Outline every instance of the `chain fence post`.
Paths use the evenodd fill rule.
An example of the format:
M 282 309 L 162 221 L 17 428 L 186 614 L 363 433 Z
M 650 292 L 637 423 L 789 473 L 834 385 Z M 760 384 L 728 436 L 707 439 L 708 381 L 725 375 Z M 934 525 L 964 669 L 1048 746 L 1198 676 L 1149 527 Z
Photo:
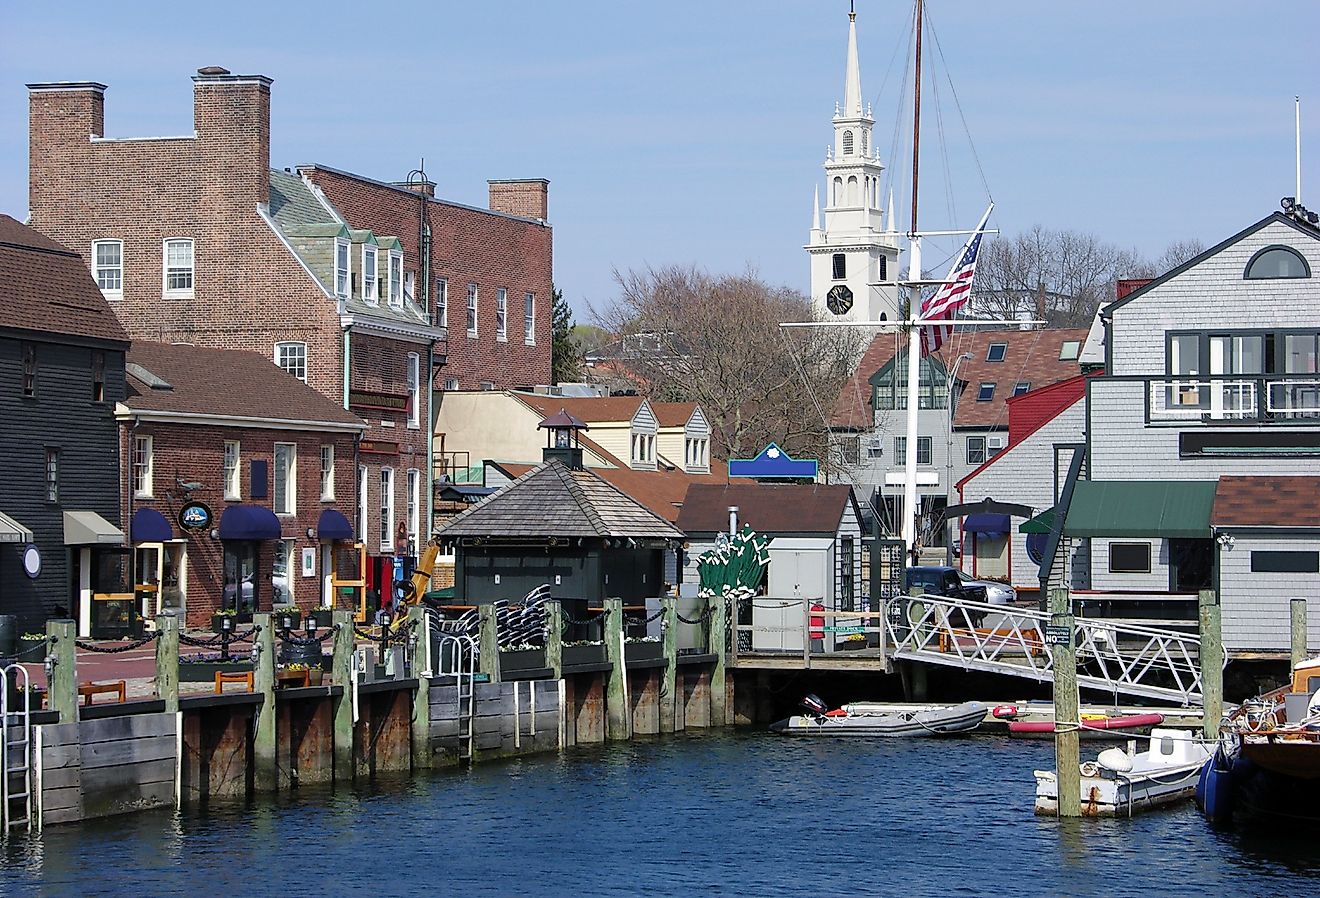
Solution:
M 672 596 L 663 596 L 660 600 L 663 613 L 663 653 L 666 663 L 662 673 L 662 686 L 660 699 L 659 722 L 660 733 L 674 733 L 676 712 L 677 656 L 677 613 L 676 598 Z
M 58 713 L 61 723 L 76 723 L 78 719 L 78 706 L 76 656 L 76 623 L 71 620 L 48 620 L 46 632 L 49 649 L 47 665 L 48 677 L 47 692 L 49 709 Z
M 607 659 L 611 665 L 606 681 L 607 740 L 628 740 L 631 735 L 631 714 L 628 700 L 627 677 L 624 642 L 623 600 L 617 597 L 604 599 L 604 638 Z
M 341 690 L 334 700 L 334 771 L 336 780 L 342 778 L 351 781 L 353 773 L 353 744 L 354 740 L 353 683 L 354 626 L 353 613 L 346 609 L 335 609 L 332 613 L 332 625 L 334 632 L 332 647 L 332 683 Z
M 559 599 L 547 599 L 545 606 L 546 619 L 545 650 L 546 665 L 553 673 L 553 679 L 558 680 L 563 679 L 562 662 L 563 640 L 563 608 Z
M 176 609 L 165 609 L 156 617 L 157 633 L 155 652 L 157 695 L 164 703 L 165 711 L 169 713 L 177 713 L 179 709 L 179 646 L 180 624 Z
M 254 667 L 254 691 L 261 694 L 262 700 L 256 715 L 253 752 L 254 756 L 254 790 L 258 792 L 269 792 L 277 789 L 277 751 L 275 685 L 275 646 L 273 628 L 273 616 L 269 613 L 255 613 L 252 618 L 255 631 L 252 635 L 254 650 L 256 655 Z

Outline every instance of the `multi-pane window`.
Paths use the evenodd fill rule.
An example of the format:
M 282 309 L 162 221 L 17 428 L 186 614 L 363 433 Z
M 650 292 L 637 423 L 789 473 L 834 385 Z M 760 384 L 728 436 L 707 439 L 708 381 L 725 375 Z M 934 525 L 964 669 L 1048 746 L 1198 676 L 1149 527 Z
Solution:
M 507 290 L 504 288 L 498 288 L 496 292 L 496 339 L 502 341 L 507 340 Z
M 275 345 L 275 362 L 281 368 L 305 383 L 307 379 L 307 347 L 305 342 L 283 342 Z
M 377 285 L 377 250 L 375 246 L 364 244 L 362 248 L 362 299 L 370 304 L 378 300 Z
M 986 461 L 986 439 L 983 435 L 967 437 L 967 463 L 971 465 L 980 465 Z
M 225 500 L 236 500 L 241 499 L 240 461 L 240 441 L 228 440 L 224 444 L 223 476 L 224 494 Z
M 296 540 L 288 539 L 275 542 L 272 569 L 272 605 L 294 605 L 293 585 L 295 579 L 293 573 L 296 562 Z
M 99 288 L 105 293 L 118 295 L 122 294 L 123 280 L 123 243 L 118 240 L 98 240 L 93 243 L 94 274 Z
M 169 239 L 164 242 L 164 292 L 168 295 L 184 297 L 192 296 L 194 288 L 194 244 L 192 239 Z
M 135 436 L 133 440 L 132 471 L 132 484 L 134 496 L 138 498 L 151 498 L 153 494 L 153 441 L 151 436 Z
M 296 445 L 288 443 L 276 443 L 274 447 L 273 474 L 274 487 L 273 498 L 276 513 L 280 515 L 292 515 L 296 513 Z
M 874 401 L 876 410 L 907 409 L 906 366 L 905 354 L 901 354 L 874 375 L 871 380 L 875 390 Z M 948 382 L 945 370 L 929 356 L 920 360 L 918 386 L 919 409 L 941 409 L 948 406 Z
M 435 324 L 440 327 L 447 327 L 448 285 L 447 280 L 443 278 L 437 278 L 435 292 Z
M 336 240 L 335 249 L 335 293 L 337 297 L 348 298 L 350 281 L 350 244 L 344 240 Z
M 485 391 L 493 391 L 495 388 L 494 381 L 482 380 L 479 385 L 480 390 Z
M 933 438 L 929 436 L 918 436 L 916 464 L 928 466 L 932 464 Z M 894 459 L 896 465 L 906 465 L 906 450 L 907 442 L 906 437 L 894 437 Z
M 380 546 L 382 552 L 392 552 L 394 548 L 394 517 L 395 509 L 394 486 L 394 471 L 390 468 L 382 468 L 380 481 L 381 491 L 380 516 Z
M 906 464 L 906 437 L 894 437 L 894 465 L 902 465 Z
M 25 341 L 22 345 L 23 371 L 22 378 L 22 396 L 29 398 L 35 397 L 35 387 L 37 368 L 35 344 Z
M 998 343 L 990 343 L 987 352 L 986 361 L 991 362 L 1001 362 L 1005 359 L 1007 344 L 1002 342 Z
M 692 469 L 703 469 L 709 467 L 708 450 L 708 440 L 703 438 L 694 438 L 690 437 L 685 439 L 685 459 L 686 467 Z
M 105 352 L 100 350 L 93 350 L 91 354 L 92 394 L 93 402 L 105 402 Z
M 407 472 L 407 514 L 406 519 L 410 554 L 416 554 L 419 546 L 420 514 L 420 470 L 410 468 Z
M 977 396 L 977 401 L 989 401 L 993 400 L 996 386 L 995 382 L 984 382 L 979 384 Z
M 45 473 L 46 501 L 52 503 L 59 502 L 58 476 L 59 458 L 59 449 L 47 448 L 45 452 Z
M 358 466 L 357 489 L 357 533 L 360 540 L 366 541 L 367 530 L 368 478 L 368 468 L 364 466 Z
M 335 495 L 334 460 L 334 447 L 330 445 L 322 445 L 320 449 L 320 488 L 321 501 L 325 502 L 334 501 Z
M 460 387 L 459 379 L 450 377 L 445 379 L 444 384 L 444 391 L 458 391 Z
M 420 357 L 418 353 L 408 353 L 407 358 L 408 423 L 409 428 L 416 428 L 420 426 Z
M 474 283 L 469 283 L 467 290 L 467 315 L 466 326 L 468 336 L 473 337 L 477 336 L 478 332 L 478 286 Z
M 524 303 L 524 323 L 525 345 L 535 345 L 535 298 L 534 294 L 529 292 L 525 294 Z
M 390 305 L 397 306 L 403 306 L 403 258 L 402 253 L 391 251 L 389 257 L 388 282 L 388 300 Z
M 649 464 L 653 462 L 655 458 L 654 452 L 655 436 L 650 434 L 634 433 L 631 439 L 632 452 L 631 456 L 634 463 Z

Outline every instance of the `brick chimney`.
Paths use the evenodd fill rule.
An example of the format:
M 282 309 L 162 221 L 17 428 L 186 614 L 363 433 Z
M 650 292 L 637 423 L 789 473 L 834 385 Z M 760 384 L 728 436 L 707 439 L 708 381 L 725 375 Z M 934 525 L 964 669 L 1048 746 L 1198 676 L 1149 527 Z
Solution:
M 270 139 L 270 87 L 273 79 L 260 75 L 235 75 L 218 65 L 199 68 L 194 77 L 194 125 L 201 154 L 210 160 L 215 169 L 210 175 L 219 178 L 240 195 L 250 192 L 252 203 L 266 203 L 269 197 Z
M 428 180 L 410 182 L 406 181 L 400 181 L 392 182 L 392 186 L 398 187 L 422 194 L 422 195 L 433 198 L 435 195 L 436 182 Z
M 43 220 L 44 214 L 52 206 L 66 202 L 76 188 L 77 169 L 89 156 L 91 139 L 104 135 L 104 93 L 107 85 L 97 82 L 27 83 L 29 94 L 29 207 L 34 225 Z
M 548 179 L 513 179 L 511 180 L 488 180 L 489 192 L 489 207 L 493 211 L 544 221 L 548 219 Z

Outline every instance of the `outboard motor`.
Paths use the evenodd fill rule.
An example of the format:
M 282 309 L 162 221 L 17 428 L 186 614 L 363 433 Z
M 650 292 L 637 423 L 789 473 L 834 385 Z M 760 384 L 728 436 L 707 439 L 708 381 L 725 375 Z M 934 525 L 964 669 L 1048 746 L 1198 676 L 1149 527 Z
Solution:
M 814 694 L 808 694 L 800 702 L 801 707 L 811 714 L 818 716 L 823 715 L 828 711 L 828 707 L 819 697 Z

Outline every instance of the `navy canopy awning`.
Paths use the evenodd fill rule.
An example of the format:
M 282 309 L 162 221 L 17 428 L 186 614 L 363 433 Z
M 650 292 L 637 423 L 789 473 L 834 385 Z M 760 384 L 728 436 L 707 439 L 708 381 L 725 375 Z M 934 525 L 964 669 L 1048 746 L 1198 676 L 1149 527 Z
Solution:
M 173 539 L 173 531 L 167 519 L 158 511 L 152 508 L 143 507 L 138 509 L 132 517 L 130 527 L 130 535 L 132 543 L 166 542 Z
M 988 513 L 969 514 L 964 520 L 963 529 L 968 532 L 986 535 L 1000 535 L 1008 533 L 1010 529 L 1010 516 L 1006 514 Z
M 332 509 L 324 509 L 318 518 L 317 531 L 320 540 L 334 540 L 353 541 L 353 529 L 346 517 L 339 511 Z
M 250 505 L 231 505 L 224 510 L 219 524 L 219 536 L 221 540 L 275 540 L 281 538 L 281 529 L 279 521 L 275 514 L 268 508 Z

